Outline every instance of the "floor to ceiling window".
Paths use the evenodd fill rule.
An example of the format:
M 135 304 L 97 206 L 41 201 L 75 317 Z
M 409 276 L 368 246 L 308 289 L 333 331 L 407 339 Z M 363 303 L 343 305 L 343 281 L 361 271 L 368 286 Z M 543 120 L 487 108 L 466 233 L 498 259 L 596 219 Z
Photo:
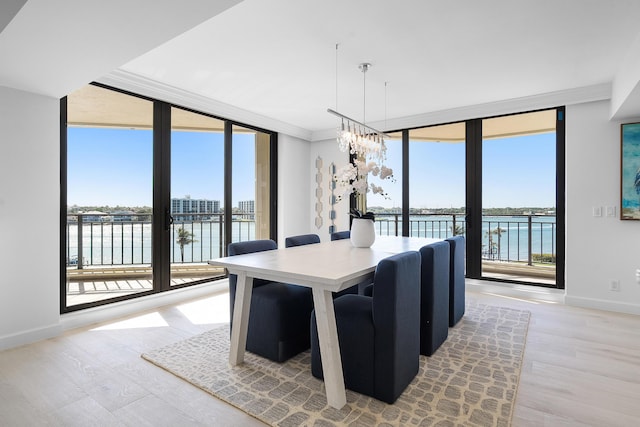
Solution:
M 92 83 L 61 100 L 61 204 L 67 207 L 66 217 L 61 220 L 62 271 L 61 276 L 61 312 L 71 311 L 212 280 L 224 276 L 224 270 L 207 265 L 207 259 L 224 256 L 229 242 L 259 238 L 272 238 L 276 235 L 275 220 L 275 155 L 276 138 L 274 133 L 173 106 L 165 102 L 141 97 Z
M 222 210 L 224 193 L 224 121 L 211 117 L 179 108 L 171 107 L 171 210 L 172 224 L 170 228 L 171 249 L 170 253 L 171 263 L 171 285 L 176 286 L 224 275 L 224 270 L 207 264 L 208 259 L 224 256 L 224 229 L 225 217 Z
M 146 292 L 151 289 L 152 275 L 152 220 L 151 209 L 153 197 L 153 103 L 147 100 L 95 86 L 86 86 L 67 97 L 66 191 L 67 203 L 65 263 L 66 273 L 66 306 L 84 305 L 111 298 Z
M 411 129 L 395 132 L 388 142 L 387 163 L 394 168 L 394 177 L 403 179 L 389 185 L 388 199 L 368 194 L 367 206 L 375 212 L 378 234 L 445 238 L 455 235 L 464 235 L 467 241 L 466 270 L 468 277 L 520 282 L 564 288 L 564 108 L 553 109 Z
M 409 130 L 409 174 L 410 236 L 443 238 L 458 234 L 463 235 L 465 230 L 465 123 L 457 123 Z
M 232 210 L 233 220 L 231 230 L 231 241 L 235 242 L 245 240 L 270 238 L 270 211 L 269 207 L 270 195 L 270 138 L 268 134 L 240 126 L 235 125 L 231 128 L 233 133 L 232 200 Z
M 482 276 L 506 279 L 520 279 L 545 284 L 555 284 L 556 274 L 557 233 L 556 208 L 556 110 L 546 110 L 482 120 L 482 213 L 483 219 L 482 244 Z

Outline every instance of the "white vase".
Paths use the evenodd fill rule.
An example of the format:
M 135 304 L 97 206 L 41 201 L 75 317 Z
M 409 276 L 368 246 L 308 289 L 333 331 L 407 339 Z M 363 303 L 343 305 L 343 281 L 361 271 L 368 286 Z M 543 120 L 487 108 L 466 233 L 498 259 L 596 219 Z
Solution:
M 350 235 L 351 244 L 355 247 L 368 248 L 375 242 L 375 229 L 373 220 L 360 218 L 354 218 L 352 223 Z

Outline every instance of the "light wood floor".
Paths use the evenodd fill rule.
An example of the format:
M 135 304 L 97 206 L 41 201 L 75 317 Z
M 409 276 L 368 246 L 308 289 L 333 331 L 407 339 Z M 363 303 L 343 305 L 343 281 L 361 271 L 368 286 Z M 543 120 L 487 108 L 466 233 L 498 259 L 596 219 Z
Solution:
M 259 426 L 260 422 L 141 359 L 141 353 L 205 331 L 229 320 L 228 293 L 222 293 L 194 301 L 140 314 L 129 318 L 71 332 L 59 337 L 0 353 L 0 426 Z M 468 292 L 466 298 L 483 303 L 529 310 L 532 314 L 514 417 L 513 426 L 640 426 L 640 317 L 565 306 L 541 301 L 518 299 L 486 293 Z

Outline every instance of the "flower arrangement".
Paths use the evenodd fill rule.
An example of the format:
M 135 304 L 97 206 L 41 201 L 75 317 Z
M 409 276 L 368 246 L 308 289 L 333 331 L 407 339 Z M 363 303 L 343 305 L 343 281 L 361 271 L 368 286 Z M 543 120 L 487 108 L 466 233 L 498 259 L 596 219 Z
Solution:
M 340 150 L 344 152 L 348 149 L 351 155 L 355 155 L 354 160 L 345 166 L 339 169 L 334 176 L 334 180 L 343 191 L 343 194 L 337 196 L 337 202 L 347 197 L 351 194 L 359 195 L 363 195 L 371 191 L 374 194 L 379 194 L 388 199 L 388 195 L 381 186 L 369 182 L 369 176 L 377 177 L 380 181 L 389 180 L 394 180 L 393 175 L 393 170 L 382 163 L 386 158 L 386 146 L 383 139 L 375 140 L 367 138 L 356 138 L 343 135 L 339 135 L 338 141 Z

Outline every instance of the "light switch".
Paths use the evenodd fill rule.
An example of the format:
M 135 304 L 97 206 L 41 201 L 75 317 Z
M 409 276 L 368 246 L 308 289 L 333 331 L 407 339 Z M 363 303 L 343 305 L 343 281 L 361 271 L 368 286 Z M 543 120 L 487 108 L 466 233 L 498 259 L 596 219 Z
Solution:
M 602 215 L 602 209 L 599 205 L 598 207 L 594 207 L 592 208 L 593 216 L 596 217 L 601 217 Z
M 616 207 L 614 206 L 607 206 L 606 209 L 606 216 L 609 217 L 615 217 L 616 215 Z

